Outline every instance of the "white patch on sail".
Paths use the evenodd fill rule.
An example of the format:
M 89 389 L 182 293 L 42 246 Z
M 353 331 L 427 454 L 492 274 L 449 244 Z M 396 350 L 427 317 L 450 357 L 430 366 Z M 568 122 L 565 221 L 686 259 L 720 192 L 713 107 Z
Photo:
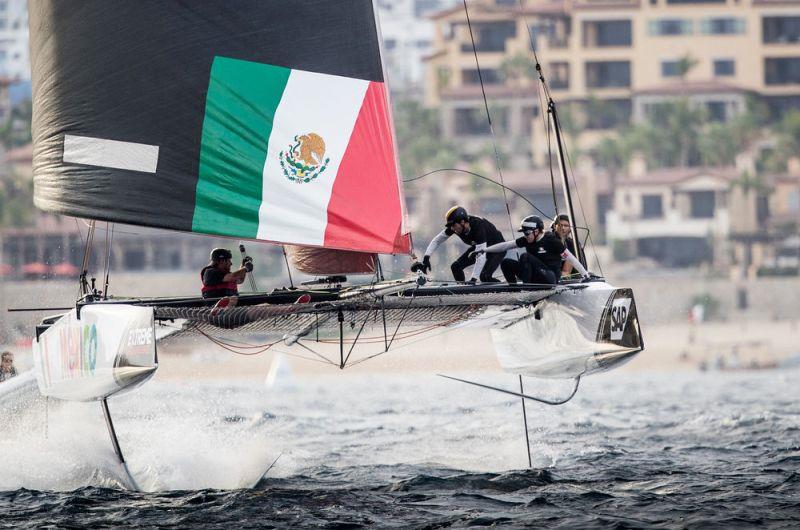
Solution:
M 327 222 L 327 210 L 335 178 L 349 141 L 368 86 L 368 81 L 303 71 L 292 70 L 275 115 L 273 128 L 268 143 L 268 149 L 263 175 L 262 203 L 259 212 L 258 239 L 299 244 L 323 245 Z M 281 164 L 281 152 L 285 153 L 298 141 L 294 138 L 313 133 L 324 140 L 325 150 L 322 161 L 328 160 L 323 171 L 310 182 L 291 181 L 287 174 L 287 163 Z
M 152 173 L 156 172 L 160 146 L 72 135 L 64 136 L 63 162 Z

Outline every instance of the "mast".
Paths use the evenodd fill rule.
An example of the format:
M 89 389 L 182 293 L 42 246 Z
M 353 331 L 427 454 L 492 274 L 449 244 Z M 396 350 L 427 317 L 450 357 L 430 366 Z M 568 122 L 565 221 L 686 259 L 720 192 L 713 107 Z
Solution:
M 555 102 L 551 97 L 548 102 L 548 114 L 552 122 L 555 131 L 557 146 L 557 150 L 562 181 L 568 214 L 570 218 L 570 222 L 573 228 L 574 244 L 575 253 L 578 260 L 584 262 L 581 258 L 582 254 L 577 233 L 576 222 L 573 206 L 571 193 L 563 148 L 560 125 Z

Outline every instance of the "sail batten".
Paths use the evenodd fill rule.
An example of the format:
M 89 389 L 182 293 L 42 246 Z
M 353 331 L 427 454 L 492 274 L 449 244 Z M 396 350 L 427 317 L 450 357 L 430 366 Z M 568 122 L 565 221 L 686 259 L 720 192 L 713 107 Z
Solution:
M 378 29 L 371 0 L 305 0 L 294 2 L 246 0 L 185 3 L 176 0 L 111 3 L 101 0 L 87 0 L 76 4 L 44 0 L 32 4 L 30 16 L 34 107 L 34 161 L 35 205 L 50 212 L 123 223 L 265 241 L 377 253 L 409 252 L 391 118 L 379 46 Z

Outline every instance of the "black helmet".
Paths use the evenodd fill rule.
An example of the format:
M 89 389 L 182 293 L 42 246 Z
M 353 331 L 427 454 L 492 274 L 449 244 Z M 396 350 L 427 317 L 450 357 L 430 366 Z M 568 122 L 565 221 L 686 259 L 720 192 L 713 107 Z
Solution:
M 537 229 L 541 231 L 544 227 L 542 219 L 538 216 L 534 215 L 524 217 L 520 224 L 521 228 L 517 231 L 522 232 L 528 230 Z
M 468 213 L 463 207 L 459 206 L 454 206 L 448 210 L 445 216 L 445 226 L 448 228 L 454 224 L 468 219 Z
M 210 261 L 215 262 L 227 259 L 232 259 L 232 254 L 230 250 L 222 248 L 215 248 L 210 255 Z

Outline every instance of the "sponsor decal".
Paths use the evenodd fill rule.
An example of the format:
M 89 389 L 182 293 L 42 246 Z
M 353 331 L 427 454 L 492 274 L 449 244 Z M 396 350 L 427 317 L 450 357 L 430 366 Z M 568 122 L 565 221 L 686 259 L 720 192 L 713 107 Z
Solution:
M 621 340 L 628 320 L 631 302 L 631 298 L 617 298 L 612 303 L 610 317 L 611 315 L 610 336 L 611 340 Z
M 129 330 L 128 333 L 127 346 L 131 347 L 149 345 L 153 343 L 153 331 L 152 327 L 148 327 L 144 328 L 134 328 Z
M 314 132 L 294 137 L 295 143 L 286 150 L 282 150 L 279 155 L 281 168 L 285 177 L 292 182 L 301 183 L 308 183 L 316 179 L 326 169 L 331 158 L 324 158 L 326 149 L 324 139 Z
M 46 368 L 44 375 L 48 385 L 54 376 L 58 379 L 73 379 L 88 375 L 93 375 L 96 369 L 98 352 L 98 332 L 96 324 L 79 325 L 80 323 L 61 327 L 56 334 L 51 335 L 42 341 L 42 352 L 44 364 Z

